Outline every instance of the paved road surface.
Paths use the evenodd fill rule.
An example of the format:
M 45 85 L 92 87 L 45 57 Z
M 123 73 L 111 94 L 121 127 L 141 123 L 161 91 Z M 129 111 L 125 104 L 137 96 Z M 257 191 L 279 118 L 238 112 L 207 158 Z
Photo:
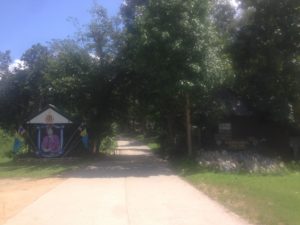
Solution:
M 24 209 L 14 217 L 7 221 L 6 225 L 247 225 L 247 223 L 212 200 L 172 173 L 165 162 L 152 155 L 147 147 L 131 140 L 122 138 L 118 143 L 119 147 L 117 155 L 109 159 L 93 163 L 79 170 L 67 174 L 67 179 Z

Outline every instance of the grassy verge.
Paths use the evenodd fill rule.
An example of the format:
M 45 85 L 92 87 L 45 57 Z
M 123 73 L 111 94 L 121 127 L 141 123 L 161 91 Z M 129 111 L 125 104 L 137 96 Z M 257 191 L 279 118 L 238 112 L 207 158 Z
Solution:
M 160 145 L 157 140 L 159 138 L 155 136 L 151 137 L 146 137 L 143 135 L 139 135 L 133 138 L 135 139 L 146 144 L 154 153 L 158 153 L 160 149 Z
M 175 164 L 180 174 L 187 180 L 213 198 L 217 200 L 233 211 L 250 221 L 256 224 L 273 225 L 298 225 L 300 220 L 300 179 L 299 166 L 292 165 L 293 169 L 280 175 L 240 174 L 235 174 L 216 172 L 212 172 L 199 167 L 194 163 L 193 163 L 187 161 Z
M 0 130 L 0 160 L 4 158 L 7 158 L 10 154 L 12 149 L 13 143 L 13 137 L 5 132 L 1 129 Z
M 35 159 L 35 158 L 23 160 L 13 160 L 11 154 L 13 142 L 13 137 L 6 133 L 0 129 L 0 179 L 3 178 L 42 178 L 54 176 L 69 170 L 78 168 L 85 161 L 79 160 L 53 159 Z
M 79 167 L 85 163 L 85 160 L 75 159 L 72 160 L 68 159 L 32 159 L 24 160 L 0 159 L 0 179 L 3 178 L 43 178 L 55 176 L 67 171 L 79 168 Z

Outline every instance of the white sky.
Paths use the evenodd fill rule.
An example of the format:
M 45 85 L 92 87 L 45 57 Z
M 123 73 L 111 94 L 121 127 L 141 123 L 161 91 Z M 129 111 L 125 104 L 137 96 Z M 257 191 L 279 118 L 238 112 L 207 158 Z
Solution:
M 237 0 L 230 0 L 230 2 L 236 9 L 239 5 L 239 1 Z
M 20 60 L 21 59 L 16 59 L 13 63 L 9 65 L 9 70 L 10 72 L 14 72 L 15 68 L 16 69 L 24 70 L 25 69 L 25 65 L 24 61 Z

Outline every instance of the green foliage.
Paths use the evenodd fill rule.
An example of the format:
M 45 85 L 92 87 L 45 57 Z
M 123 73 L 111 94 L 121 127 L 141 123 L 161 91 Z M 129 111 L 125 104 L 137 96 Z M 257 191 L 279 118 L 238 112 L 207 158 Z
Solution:
M 11 75 L 10 73 L 3 77 L 0 82 L 0 108 L 2 109 L 0 112 L 0 126 L 10 129 L 13 129 L 23 123 L 32 113 L 37 111 L 48 103 L 47 95 L 43 95 L 46 93 L 44 80 L 49 58 L 49 52 L 47 47 L 38 44 L 34 45 L 23 54 L 22 58 L 25 63 L 25 69 L 16 69 Z
M 113 137 L 107 136 L 103 138 L 100 144 L 100 152 L 108 153 L 112 153 L 116 150 L 117 146 L 117 142 L 115 137 Z
M 8 51 L 2 52 L 0 50 L 0 78 L 1 80 L 2 76 L 4 76 L 9 73 L 9 66 L 11 62 L 10 51 L 6 50 Z
M 226 36 L 229 38 L 231 34 L 229 33 L 233 32 L 233 29 L 235 21 L 235 17 L 237 13 L 235 8 L 233 7 L 231 2 L 227 0 L 215 0 L 211 1 L 211 13 L 215 26 L 216 24 L 217 29 L 221 34 Z
M 86 45 L 90 49 L 101 59 L 101 63 L 109 63 L 115 58 L 118 53 L 119 48 L 122 43 L 121 37 L 121 22 L 118 17 L 112 18 L 109 17 L 105 8 L 100 5 L 95 3 L 91 11 L 92 20 L 88 25 L 87 31 L 82 38 L 85 39 Z
M 161 147 L 157 136 L 149 136 L 151 137 L 147 136 L 146 137 L 143 135 L 138 135 L 134 137 L 134 139 L 144 143 L 147 144 L 147 145 L 152 151 L 156 153 L 160 153 Z
M 99 137 L 100 141 L 99 151 L 101 152 L 113 154 L 112 153 L 116 150 L 117 146 L 117 141 L 118 125 L 115 123 L 111 123 L 108 130 L 107 128 L 104 134 L 103 132 L 103 135 Z
M 90 109 L 92 91 L 97 82 L 100 86 L 100 81 L 97 80 L 95 72 L 97 65 L 93 60 L 86 49 L 82 48 L 75 42 L 71 40 L 65 40 L 63 41 L 56 41 L 52 43 L 51 48 L 55 55 L 48 64 L 48 72 L 45 81 L 47 84 L 48 94 L 49 96 L 55 104 L 68 110 L 82 114 L 86 117 L 87 109 L 88 107 Z
M 5 130 L 0 129 L 0 159 L 9 157 L 12 151 L 13 143 L 13 137 L 4 131 Z
M 114 136 L 111 125 L 114 121 L 135 131 L 145 134 L 160 135 L 161 144 L 171 149 L 177 144 L 181 150 L 184 142 L 186 125 L 184 121 L 187 110 L 186 97 L 189 96 L 192 125 L 213 130 L 218 122 L 225 114 L 225 110 L 216 97 L 220 89 L 229 89 L 248 105 L 256 116 L 287 123 L 295 120 L 299 104 L 299 78 L 300 66 L 299 62 L 300 52 L 299 1 L 295 0 L 280 1 L 258 0 L 242 0 L 238 13 L 227 0 L 185 0 L 126 0 L 121 9 L 121 17 L 110 18 L 103 7 L 95 3 L 91 11 L 91 20 L 78 37 L 79 41 L 71 40 L 55 40 L 47 45 L 35 44 L 22 55 L 26 67 L 10 72 L 7 67 L 11 61 L 9 51 L 0 52 L 0 126 L 11 131 L 28 119 L 32 113 L 37 112 L 49 103 L 54 104 L 81 121 L 86 121 L 90 133 L 92 145 L 98 148 L 102 139 L 104 148 L 108 148 L 114 142 L 108 138 Z
M 247 103 L 251 106 L 255 113 L 269 119 L 280 121 L 287 121 L 292 118 L 293 107 L 299 96 L 299 80 L 298 75 L 300 71 L 300 67 L 298 59 L 300 52 L 300 28 L 299 24 L 300 16 L 300 4 L 298 0 L 276 1 L 263 0 L 261 1 L 246 1 L 242 1 L 242 13 L 235 34 L 232 48 L 234 65 L 237 76 L 236 81 L 236 90 Z
M 155 142 L 150 142 L 149 144 L 148 142 L 148 147 L 154 152 L 158 152 L 160 149 L 160 144 Z
M 128 113 L 133 125 L 138 123 L 144 133 L 148 124 L 167 139 L 174 139 L 177 134 L 181 135 L 184 129 L 184 110 L 186 93 L 190 94 L 193 107 L 193 111 L 195 115 L 203 113 L 209 109 L 202 107 L 212 95 L 214 91 L 222 85 L 232 75 L 231 62 L 224 50 L 225 45 L 215 26 L 209 18 L 210 6 L 206 0 L 198 1 L 171 1 L 157 0 L 133 3 L 135 14 L 127 15 L 130 29 L 126 30 L 126 46 L 123 52 L 126 65 L 122 66 L 127 72 L 123 75 L 128 78 L 123 84 L 127 85 L 126 93 L 121 96 L 126 96 L 129 107 Z
M 131 30 L 134 26 L 135 20 L 138 16 L 140 16 L 141 11 L 140 10 L 145 6 L 148 4 L 149 0 L 125 0 L 124 3 L 121 8 L 121 14 L 122 16 L 127 29 Z
M 119 131 L 119 127 L 117 123 L 115 122 L 114 121 L 111 125 L 111 135 L 115 137 L 116 137 Z
M 0 82 L 0 117 L 0 126 L 5 127 L 11 130 L 23 123 L 34 113 L 37 112 L 49 104 L 53 104 L 65 111 L 70 113 L 74 117 L 87 122 L 93 137 L 99 136 L 101 132 L 105 132 L 106 127 L 108 127 L 112 121 L 110 118 L 110 106 L 111 84 L 114 73 L 112 70 L 111 61 L 107 60 L 104 64 L 102 59 L 96 55 L 91 53 L 92 49 L 89 42 L 85 42 L 84 46 L 73 40 L 55 40 L 47 46 L 43 46 L 39 44 L 34 45 L 23 54 L 22 59 L 25 63 L 25 68 L 16 70 L 9 76 L 5 76 Z M 112 35 L 108 29 L 106 36 Z M 93 33 L 95 40 L 99 34 Z M 106 21 L 111 20 L 107 16 Z M 103 49 L 107 48 L 106 43 Z M 99 45 L 102 43 L 94 43 Z

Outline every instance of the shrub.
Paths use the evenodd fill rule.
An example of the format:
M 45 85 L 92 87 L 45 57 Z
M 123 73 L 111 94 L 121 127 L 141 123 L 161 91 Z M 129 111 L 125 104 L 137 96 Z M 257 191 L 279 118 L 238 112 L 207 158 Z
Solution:
M 0 130 L 0 158 L 12 157 L 12 149 L 13 141 L 13 137 L 6 132 L 1 129 Z
M 107 136 L 103 138 L 100 144 L 100 150 L 101 152 L 112 153 L 117 147 L 117 142 L 115 137 L 114 137 Z

